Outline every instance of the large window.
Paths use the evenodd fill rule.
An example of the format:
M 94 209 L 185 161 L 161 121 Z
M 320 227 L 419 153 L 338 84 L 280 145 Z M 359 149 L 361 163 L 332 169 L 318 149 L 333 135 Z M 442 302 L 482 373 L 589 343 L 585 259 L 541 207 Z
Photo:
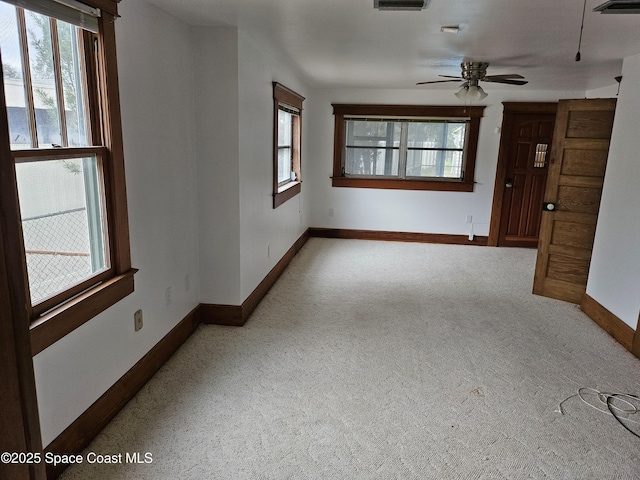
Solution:
M 18 223 L 8 222 L 2 233 L 23 261 L 15 263 L 13 277 L 26 279 L 22 290 L 29 307 L 32 324 L 34 354 L 133 291 L 133 271 L 130 264 L 122 147 L 116 72 L 113 21 L 117 15 L 116 2 L 110 0 L 95 2 L 40 0 L 1 0 L 0 8 L 0 52 L 2 60 L 3 92 L 0 103 L 8 124 L 0 132 L 1 150 L 11 152 L 2 158 L 1 171 L 13 179 L 2 185 L 2 212 L 10 218 L 19 211 Z
M 473 191 L 473 177 L 479 122 L 484 107 L 437 107 L 374 105 L 339 105 L 334 106 L 335 124 L 334 167 L 333 186 L 345 187 L 451 190 L 456 191 Z
M 273 87 L 274 109 L 274 175 L 273 184 L 274 208 L 301 192 L 301 122 L 302 106 L 304 98 L 281 84 L 274 82 Z

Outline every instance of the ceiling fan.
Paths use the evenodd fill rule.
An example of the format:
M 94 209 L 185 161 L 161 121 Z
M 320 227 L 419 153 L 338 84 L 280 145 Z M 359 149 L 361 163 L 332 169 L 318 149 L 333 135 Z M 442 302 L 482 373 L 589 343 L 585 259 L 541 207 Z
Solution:
M 484 99 L 487 95 L 479 84 L 480 81 L 516 85 L 524 85 L 528 83 L 523 76 L 516 74 L 486 75 L 486 70 L 490 63 L 484 62 L 463 62 L 461 65 L 462 72 L 460 77 L 444 75 L 440 75 L 440 77 L 448 78 L 448 80 L 442 80 L 422 82 L 418 82 L 417 85 L 463 81 L 460 91 L 455 94 L 459 99 L 471 101 Z

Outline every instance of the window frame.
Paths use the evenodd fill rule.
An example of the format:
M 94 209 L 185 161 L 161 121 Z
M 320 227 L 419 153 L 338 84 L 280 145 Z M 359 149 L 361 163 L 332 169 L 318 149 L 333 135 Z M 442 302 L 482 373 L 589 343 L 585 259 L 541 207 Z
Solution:
M 85 66 L 90 130 L 88 147 L 61 147 L 11 150 L 8 124 L 0 121 L 0 151 L 9 153 L 0 160 L 0 174 L 2 181 L 0 192 L 0 212 L 7 220 L 2 229 L 3 241 L 15 254 L 16 261 L 9 265 L 9 279 L 29 317 L 32 354 L 37 354 L 134 291 L 134 275 L 137 270 L 131 266 L 123 148 L 115 38 L 115 20 L 118 16 L 117 6 L 118 0 L 83 0 L 84 4 L 102 10 L 98 22 L 100 31 L 96 34 L 84 31 Z M 49 159 L 79 158 L 83 155 L 95 155 L 101 165 L 102 186 L 104 190 L 108 245 L 109 268 L 98 272 L 93 276 L 35 305 L 31 305 L 15 167 L 16 163 Z M 7 106 L 3 86 L 0 97 L 0 115 L 7 116 Z
M 343 104 L 332 104 L 334 116 L 334 149 L 332 187 L 419 190 L 473 192 L 475 183 L 474 177 L 480 124 L 480 120 L 483 116 L 484 106 L 433 106 L 411 105 Z M 462 162 L 462 178 L 427 177 L 423 179 L 417 177 L 395 178 L 384 177 L 378 178 L 367 176 L 346 176 L 344 172 L 346 132 L 345 117 L 364 116 L 395 119 L 400 118 L 406 118 L 412 121 L 420 119 L 439 120 L 450 120 L 459 119 L 469 121 L 465 134 L 465 143 Z
M 302 120 L 303 102 L 305 98 L 287 87 L 277 82 L 273 82 L 273 97 L 274 103 L 273 126 L 273 208 L 276 208 L 300 193 L 302 180 L 301 169 L 302 157 L 301 153 L 302 149 Z M 278 177 L 279 163 L 279 132 L 278 128 L 279 124 L 278 115 L 281 109 L 292 113 L 292 140 L 291 144 L 292 156 L 292 166 L 291 171 L 296 173 L 296 179 L 281 184 Z M 297 113 L 292 112 L 297 109 Z

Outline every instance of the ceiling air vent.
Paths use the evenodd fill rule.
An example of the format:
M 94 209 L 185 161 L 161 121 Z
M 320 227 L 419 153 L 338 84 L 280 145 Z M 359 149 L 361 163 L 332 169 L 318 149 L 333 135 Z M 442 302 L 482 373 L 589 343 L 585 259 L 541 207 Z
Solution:
M 634 0 L 610 0 L 593 9 L 594 12 L 597 11 L 604 14 L 640 14 L 640 1 Z
M 413 11 L 417 11 L 425 9 L 428 7 L 430 0 L 374 0 L 374 8 L 381 10 Z

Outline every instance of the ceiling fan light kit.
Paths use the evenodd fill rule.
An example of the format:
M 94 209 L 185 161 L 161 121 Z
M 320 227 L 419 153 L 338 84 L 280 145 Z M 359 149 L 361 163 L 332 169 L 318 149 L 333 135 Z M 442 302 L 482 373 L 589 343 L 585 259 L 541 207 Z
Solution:
M 454 94 L 458 99 L 467 103 L 467 102 L 480 101 L 487 97 L 488 95 L 482 88 L 476 84 L 477 85 L 466 85 L 461 88 L 458 92 Z

